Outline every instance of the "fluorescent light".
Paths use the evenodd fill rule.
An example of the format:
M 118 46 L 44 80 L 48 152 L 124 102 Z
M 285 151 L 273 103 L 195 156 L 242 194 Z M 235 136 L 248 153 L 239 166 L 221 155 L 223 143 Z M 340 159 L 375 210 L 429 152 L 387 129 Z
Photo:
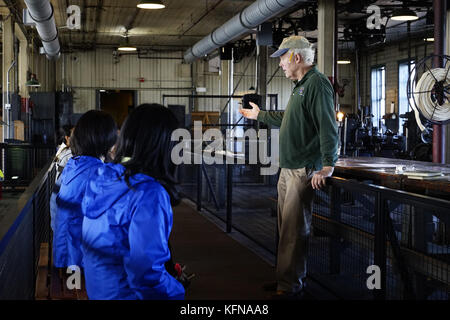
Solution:
M 138 49 L 136 47 L 128 46 L 122 46 L 117 49 L 120 51 L 124 51 L 128 52 L 135 51 Z
M 425 38 L 424 40 L 428 42 L 434 42 L 434 37 L 429 37 L 431 38 Z
M 145 9 L 161 9 L 165 8 L 165 5 L 161 2 L 163 1 L 155 0 L 141 0 L 137 5 L 138 8 Z
M 337 64 L 349 64 L 352 62 L 348 59 L 341 59 L 337 61 Z
M 403 7 L 403 8 L 395 10 L 392 15 L 391 19 L 397 21 L 410 21 L 417 20 L 418 18 L 417 14 L 411 10 L 405 7 Z

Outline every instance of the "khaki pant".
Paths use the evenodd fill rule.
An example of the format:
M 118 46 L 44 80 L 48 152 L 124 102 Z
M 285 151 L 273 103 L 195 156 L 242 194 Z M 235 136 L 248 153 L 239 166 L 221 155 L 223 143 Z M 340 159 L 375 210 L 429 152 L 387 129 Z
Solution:
M 277 186 L 278 192 L 278 224 L 279 236 L 277 260 L 276 272 L 277 284 L 277 290 L 281 290 L 291 292 L 296 292 L 302 289 L 303 284 L 302 280 L 306 275 L 306 262 L 308 246 L 308 241 L 311 225 L 311 203 L 313 192 L 311 185 L 312 170 L 303 168 L 299 169 L 288 169 L 282 168 Z

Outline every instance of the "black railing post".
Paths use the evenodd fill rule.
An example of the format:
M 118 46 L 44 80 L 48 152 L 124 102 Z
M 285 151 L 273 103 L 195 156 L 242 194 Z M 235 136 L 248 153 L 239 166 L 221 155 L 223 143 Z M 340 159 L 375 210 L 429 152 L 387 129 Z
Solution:
M 32 271 L 32 291 L 34 295 L 36 291 L 36 275 L 37 277 L 36 270 L 36 219 L 36 206 L 37 208 L 36 199 L 38 198 L 33 195 L 32 206 L 32 236 L 32 257 L 31 261 Z M 29 297 L 32 299 L 35 297 Z
M 202 207 L 202 173 L 203 159 L 202 162 L 198 165 L 197 174 L 197 211 L 201 211 Z
M 216 197 L 213 186 L 209 177 L 206 169 L 205 166 L 202 166 L 202 171 L 204 175 L 205 179 L 207 183 L 208 188 L 212 197 L 217 210 L 221 209 L 220 208 L 219 204 Z
M 48 222 L 47 226 L 48 230 L 48 237 L 47 260 L 47 278 L 46 282 L 48 291 L 47 292 L 47 296 L 49 300 L 51 297 L 51 280 L 53 271 L 52 252 L 53 240 L 52 235 L 53 237 L 53 231 L 51 227 L 51 205 L 50 201 L 56 181 L 56 170 L 55 163 L 53 163 L 52 168 L 49 172 L 48 177 L 47 175 L 47 180 L 50 184 L 50 188 L 48 196 L 49 209 Z
M 232 182 L 233 168 L 233 164 L 226 163 L 227 179 L 227 194 L 226 215 L 226 233 L 230 233 L 232 229 Z
M 386 300 L 386 261 L 387 257 L 386 232 L 386 218 L 385 201 L 381 193 L 382 192 L 377 192 L 375 198 L 375 226 L 374 261 L 375 265 L 379 267 L 380 271 L 380 282 L 381 286 L 379 289 L 375 288 L 374 291 L 374 298 L 377 300 Z
M 341 266 L 341 246 L 340 239 L 331 237 L 329 244 L 330 271 L 331 274 L 339 274 Z M 333 221 L 340 224 L 341 218 L 341 202 L 339 193 L 340 193 L 341 188 L 335 185 L 327 187 L 331 189 L 329 193 L 330 197 L 330 216 Z

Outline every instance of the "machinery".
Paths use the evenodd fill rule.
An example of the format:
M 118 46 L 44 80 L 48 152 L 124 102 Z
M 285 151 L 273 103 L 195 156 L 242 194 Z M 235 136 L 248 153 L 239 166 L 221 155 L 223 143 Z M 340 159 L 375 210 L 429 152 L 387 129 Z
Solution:
M 450 57 L 445 55 L 441 56 L 430 55 L 419 61 L 411 71 L 408 79 L 407 94 L 408 101 L 412 111 L 398 116 L 404 120 L 402 128 L 398 128 L 398 118 L 393 114 L 384 116 L 385 126 L 380 130 L 372 125 L 372 117 L 369 106 L 363 106 L 357 114 L 348 114 L 340 127 L 341 143 L 341 156 L 373 156 L 408 159 L 420 161 L 432 161 L 432 124 L 442 125 L 450 122 Z M 431 63 L 437 57 L 442 60 L 443 68 L 432 68 Z
M 405 145 L 404 137 L 389 128 L 380 133 L 378 128 L 372 126 L 370 107 L 366 107 L 362 107 L 358 114 L 347 114 L 344 123 L 341 127 L 340 137 L 342 142 L 341 145 L 341 155 L 348 156 L 372 156 L 392 158 L 402 158 Z

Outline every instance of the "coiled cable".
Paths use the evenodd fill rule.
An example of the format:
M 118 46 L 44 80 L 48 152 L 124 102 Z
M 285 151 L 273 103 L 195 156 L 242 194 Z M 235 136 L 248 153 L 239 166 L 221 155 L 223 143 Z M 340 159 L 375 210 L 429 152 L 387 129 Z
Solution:
M 413 103 L 410 103 L 414 111 L 415 115 L 416 121 L 421 131 L 425 131 L 426 129 L 420 120 L 419 111 L 427 119 L 433 122 L 437 122 L 437 123 L 446 121 L 450 119 L 450 70 L 443 68 L 434 68 L 423 73 L 416 85 L 413 93 L 414 99 Z M 442 104 L 439 103 L 438 98 L 441 93 L 442 100 Z

